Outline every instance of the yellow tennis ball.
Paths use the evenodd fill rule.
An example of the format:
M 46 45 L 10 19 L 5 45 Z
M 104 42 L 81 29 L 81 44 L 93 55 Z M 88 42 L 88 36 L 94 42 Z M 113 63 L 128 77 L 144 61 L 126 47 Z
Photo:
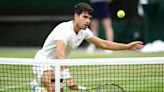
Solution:
M 119 18 L 123 18 L 125 15 L 125 14 L 124 10 L 119 10 L 117 13 L 117 17 Z

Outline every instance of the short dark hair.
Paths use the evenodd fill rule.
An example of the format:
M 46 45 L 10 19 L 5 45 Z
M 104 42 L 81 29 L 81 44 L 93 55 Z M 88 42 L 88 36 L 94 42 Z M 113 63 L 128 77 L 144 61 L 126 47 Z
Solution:
M 74 13 L 81 14 L 82 12 L 86 12 L 91 15 L 93 15 L 93 10 L 91 6 L 89 4 L 85 3 L 79 3 L 75 5 L 74 8 Z

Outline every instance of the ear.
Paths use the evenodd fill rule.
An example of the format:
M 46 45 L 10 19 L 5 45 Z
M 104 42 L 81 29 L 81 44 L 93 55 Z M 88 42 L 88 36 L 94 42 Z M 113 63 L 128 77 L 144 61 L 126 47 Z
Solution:
M 74 18 L 77 18 L 78 16 L 78 14 L 76 12 L 74 15 Z

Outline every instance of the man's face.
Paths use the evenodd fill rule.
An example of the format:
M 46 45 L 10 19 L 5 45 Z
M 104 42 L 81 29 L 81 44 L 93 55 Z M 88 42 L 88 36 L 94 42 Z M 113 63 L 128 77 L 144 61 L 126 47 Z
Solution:
M 77 25 L 80 29 L 84 29 L 88 28 L 89 24 L 90 26 L 92 16 L 86 12 L 82 12 L 80 15 L 76 14 L 75 17 L 76 22 L 77 20 Z

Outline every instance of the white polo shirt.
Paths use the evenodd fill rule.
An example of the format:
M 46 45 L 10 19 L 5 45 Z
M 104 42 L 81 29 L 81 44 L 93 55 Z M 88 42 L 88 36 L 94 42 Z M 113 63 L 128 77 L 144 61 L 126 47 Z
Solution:
M 56 40 L 62 40 L 66 45 L 66 56 L 69 56 L 67 55 L 71 52 L 70 51 L 75 49 L 82 43 L 84 39 L 89 39 L 92 35 L 93 37 L 93 33 L 89 30 L 91 29 L 87 28 L 84 30 L 80 30 L 78 34 L 75 33 L 73 27 L 73 21 L 67 21 L 69 22 L 65 22 L 61 23 L 53 29 L 53 30 L 49 35 L 46 40 L 40 52 L 42 55 L 49 59 L 55 59 L 55 57 L 56 43 L 55 45 Z

